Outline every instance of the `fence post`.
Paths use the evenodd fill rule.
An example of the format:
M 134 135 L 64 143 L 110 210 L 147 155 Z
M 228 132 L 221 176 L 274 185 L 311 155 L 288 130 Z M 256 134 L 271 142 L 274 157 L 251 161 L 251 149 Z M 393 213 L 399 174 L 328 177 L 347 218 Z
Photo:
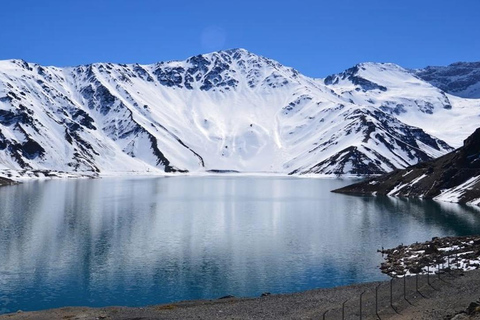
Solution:
M 381 319 L 378 313 L 378 290 L 381 285 L 381 282 L 377 287 L 376 285 L 375 294 L 375 307 L 376 315 L 378 319 Z
M 419 275 L 417 271 L 416 276 L 415 284 L 416 292 L 419 292 L 418 285 L 418 279 Z
M 455 277 L 455 275 L 452 268 L 453 267 L 450 262 L 451 258 L 451 254 L 449 253 L 447 256 L 447 266 L 448 274 L 453 277 Z
M 393 279 L 394 281 L 393 277 L 390 281 L 390 306 L 391 306 L 394 311 L 395 309 L 393 305 Z
M 322 318 L 324 320 L 326 319 L 326 315 L 329 311 L 329 309 L 328 309 L 323 313 Z
M 410 304 L 413 304 L 407 299 L 406 292 L 406 274 L 404 274 L 403 278 L 403 282 L 404 286 L 403 291 L 404 300 Z
M 347 303 L 348 299 L 344 301 L 342 305 L 342 320 L 346 319 L 345 318 L 345 304 Z
M 429 269 L 429 265 L 427 265 L 427 282 L 429 286 L 430 284 L 430 280 L 429 273 L 430 275 Z

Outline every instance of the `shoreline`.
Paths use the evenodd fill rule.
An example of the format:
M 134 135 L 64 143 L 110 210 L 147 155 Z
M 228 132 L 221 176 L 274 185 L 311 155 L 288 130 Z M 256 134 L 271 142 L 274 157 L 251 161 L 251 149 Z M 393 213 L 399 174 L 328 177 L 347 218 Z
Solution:
M 316 289 L 292 294 L 269 294 L 256 298 L 241 298 L 229 297 L 212 300 L 196 300 L 141 307 L 128 307 L 116 306 L 96 308 L 84 307 L 69 307 L 29 312 L 20 312 L 0 315 L 0 319 L 22 320 L 29 319 L 190 319 L 321 319 L 326 311 L 326 319 L 341 319 L 342 305 L 345 301 L 345 319 L 356 319 L 360 316 L 359 309 L 360 295 L 364 292 L 362 296 L 362 315 L 364 319 L 376 319 L 376 312 L 383 319 L 480 319 L 480 307 L 467 316 L 468 308 L 480 298 L 480 270 L 464 271 L 459 270 L 450 274 L 444 274 L 440 277 L 422 275 L 418 277 L 408 277 L 404 280 L 398 278 L 387 281 L 363 283 L 324 289 Z M 393 286 L 393 310 L 390 304 L 390 284 L 392 280 Z M 375 293 L 378 289 L 378 307 L 375 309 Z M 402 284 L 406 284 L 405 291 Z
M 207 170 L 207 171 L 167 173 L 159 171 L 147 171 L 103 172 L 99 173 L 85 172 L 67 172 L 51 170 L 22 170 L 6 169 L 4 168 L 0 170 L 0 186 L 5 186 L 38 181 L 63 180 L 86 179 L 117 179 L 127 178 L 131 179 L 152 178 L 174 178 L 178 177 L 189 178 L 202 178 L 200 177 L 213 178 L 225 177 L 232 178 L 240 178 L 244 177 L 257 178 L 305 179 L 348 180 L 355 184 L 360 181 L 364 181 L 378 175 L 350 175 L 346 174 L 340 176 L 332 174 L 292 174 L 277 172 L 232 172 L 227 169 L 225 173 L 220 170 Z M 412 196 L 408 197 L 385 195 L 381 195 L 399 199 L 405 198 L 424 199 L 440 203 L 448 203 L 460 205 L 466 205 L 473 208 L 479 208 L 478 204 L 463 203 L 446 199 L 426 198 Z M 378 194 L 367 194 L 344 192 L 338 192 L 339 189 L 329 191 L 350 196 L 371 197 L 376 197 Z M 2 179 L 9 182 L 2 184 Z
M 365 179 L 367 176 L 348 175 L 336 176 L 338 175 L 313 174 L 303 175 L 278 172 L 238 172 L 230 170 L 211 170 L 192 172 L 182 172 L 168 173 L 161 171 L 132 171 L 114 172 L 110 171 L 104 172 L 71 172 L 51 170 L 19 170 L 0 168 L 0 186 L 5 186 L 31 182 L 57 180 L 88 179 L 115 179 L 170 178 L 217 178 L 221 177 L 236 178 L 248 177 L 251 178 L 270 178 L 293 179 L 325 179 L 329 180 L 333 179 L 348 180 L 356 181 Z
M 279 177 L 302 178 L 325 179 L 347 179 L 362 180 L 377 175 L 363 175 L 345 174 L 341 175 L 329 174 L 290 174 L 287 172 L 276 172 L 260 171 L 256 172 L 228 170 L 222 170 L 214 169 L 202 171 L 182 172 L 165 172 L 160 170 L 150 171 L 120 171 L 86 172 L 65 171 L 42 169 L 20 170 L 0 168 L 0 177 L 4 178 L 25 180 L 58 179 L 66 179 L 74 177 L 99 178 L 107 178 L 111 177 L 115 178 L 130 177 L 198 177 L 221 176 L 246 177 Z

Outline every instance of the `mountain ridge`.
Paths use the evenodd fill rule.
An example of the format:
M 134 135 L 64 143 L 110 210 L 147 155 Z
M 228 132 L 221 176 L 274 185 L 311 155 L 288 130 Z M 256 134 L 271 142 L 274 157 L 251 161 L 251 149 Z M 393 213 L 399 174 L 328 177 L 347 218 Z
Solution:
M 480 114 L 480 104 L 449 95 L 419 78 L 410 71 L 392 64 L 363 63 L 328 79 L 308 78 L 292 68 L 242 49 L 232 49 L 191 57 L 185 60 L 162 62 L 147 65 L 100 63 L 65 68 L 45 67 L 16 59 L 0 61 L 0 167 L 15 169 L 41 169 L 89 172 L 206 172 L 210 170 L 230 170 L 242 172 L 274 172 L 296 174 L 368 174 L 385 172 L 437 157 L 451 150 L 473 125 L 441 134 L 430 122 L 449 117 L 462 121 L 471 117 L 472 113 Z

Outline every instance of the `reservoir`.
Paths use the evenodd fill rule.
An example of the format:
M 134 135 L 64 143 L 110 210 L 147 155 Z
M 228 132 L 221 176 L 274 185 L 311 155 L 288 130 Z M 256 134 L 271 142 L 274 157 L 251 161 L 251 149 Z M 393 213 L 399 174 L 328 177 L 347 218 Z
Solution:
M 350 184 L 356 180 L 257 176 L 215 175 L 217 176 L 140 177 L 38 181 L 0 188 L 0 314 L 20 310 L 27 311 L 68 306 L 102 306 L 115 305 L 138 306 L 196 299 L 216 299 L 223 296 L 254 297 L 266 292 L 285 293 L 386 279 L 378 269 L 383 257 L 376 250 L 430 239 L 436 236 L 454 236 L 480 233 L 480 212 L 477 208 L 428 200 L 354 196 L 331 193 L 331 190 Z

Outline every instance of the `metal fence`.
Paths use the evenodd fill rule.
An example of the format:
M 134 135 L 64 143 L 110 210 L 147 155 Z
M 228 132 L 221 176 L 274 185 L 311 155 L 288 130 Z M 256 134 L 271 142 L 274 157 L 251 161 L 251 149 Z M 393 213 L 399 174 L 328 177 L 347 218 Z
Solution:
M 423 268 L 421 273 L 409 273 L 402 276 L 398 276 L 387 282 L 382 282 L 371 288 L 362 291 L 351 299 L 339 302 L 338 307 L 329 309 L 325 309 L 322 313 L 321 319 L 325 320 L 342 319 L 378 319 L 387 318 L 395 314 L 399 314 L 419 299 L 428 299 L 428 296 L 434 291 L 438 291 L 443 286 L 450 285 L 449 280 L 462 275 L 465 268 L 470 265 L 471 260 L 463 258 L 459 258 L 458 254 L 447 255 Z

